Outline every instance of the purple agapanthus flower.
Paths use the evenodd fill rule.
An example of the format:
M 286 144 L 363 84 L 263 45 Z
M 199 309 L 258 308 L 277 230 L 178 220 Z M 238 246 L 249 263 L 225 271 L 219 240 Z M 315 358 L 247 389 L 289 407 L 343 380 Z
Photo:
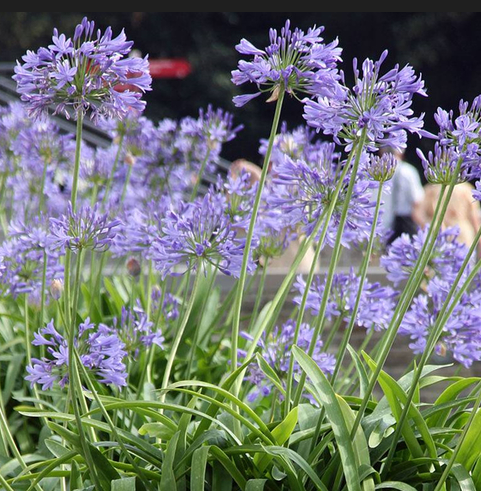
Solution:
M 386 145 L 399 150 L 406 147 L 406 131 L 419 134 L 423 125 L 423 115 L 415 117 L 411 108 L 413 95 L 417 94 L 425 96 L 424 83 L 415 73 L 411 66 L 407 65 L 403 68 L 396 66 L 383 75 L 379 71 L 388 54 L 385 50 L 377 62 L 367 59 L 362 63 L 362 78 L 359 72 L 356 58 L 354 62 L 354 70 L 355 84 L 353 88 L 342 91 L 343 97 L 320 96 L 317 100 L 305 100 L 304 116 L 310 126 L 327 135 L 332 135 L 336 143 L 346 145 L 346 150 L 350 150 L 359 137 L 362 130 L 366 130 L 367 148 L 373 152 Z
M 456 226 L 441 231 L 438 235 L 430 258 L 427 264 L 425 272 L 426 280 L 436 276 L 442 278 L 446 281 L 453 281 L 458 273 L 462 264 L 466 257 L 468 250 L 466 245 L 457 241 L 459 230 Z M 381 265 L 386 269 L 388 279 L 397 285 L 408 278 L 413 271 L 415 265 L 426 239 L 428 228 L 426 227 L 411 237 L 407 234 L 403 234 L 392 243 L 385 255 L 381 257 Z
M 274 208 L 282 209 L 286 226 L 292 227 L 300 223 L 307 234 L 311 234 L 318 221 L 323 218 L 332 201 L 339 182 L 340 166 L 346 163 L 338 163 L 333 144 L 326 143 L 313 154 L 317 157 L 311 160 L 299 159 L 295 161 L 286 156 L 273 170 L 274 176 L 272 180 L 274 187 L 266 198 L 267 204 Z M 369 237 L 374 217 L 374 204 L 372 188 L 376 185 L 372 182 L 364 179 L 358 174 L 354 185 L 342 240 L 344 246 L 348 246 L 352 242 L 360 242 Z M 340 190 L 329 225 L 326 241 L 331 247 L 334 243 L 341 217 L 346 194 L 351 177 L 348 173 Z
M 254 57 L 251 61 L 240 60 L 237 70 L 232 71 L 232 82 L 238 86 L 247 82 L 256 84 L 258 92 L 234 97 L 235 106 L 242 106 L 265 91 L 270 94 L 270 101 L 276 100 L 281 90 L 291 95 L 301 94 L 338 96 L 342 89 L 339 83 L 340 76 L 336 65 L 341 59 L 341 48 L 339 48 L 337 39 L 329 44 L 324 44 L 321 34 L 325 28 L 313 26 L 306 33 L 299 29 L 292 30 L 288 19 L 279 34 L 274 28 L 270 30 L 269 35 L 270 45 L 263 50 L 257 48 L 245 38 L 235 47 L 240 54 Z
M 162 348 L 165 340 L 160 328 L 154 331 L 154 323 L 148 319 L 148 317 L 142 308 L 139 300 L 133 309 L 122 308 L 120 319 L 114 318 L 113 323 L 114 330 L 125 345 L 125 350 L 133 359 L 137 359 L 142 348 L 146 348 L 150 347 L 154 344 Z
M 153 245 L 152 257 L 157 267 L 163 276 L 173 272 L 173 268 L 182 263 L 189 268 L 195 268 L 198 261 L 215 266 L 226 275 L 239 276 L 244 250 L 244 240 L 238 237 L 236 229 L 232 224 L 226 210 L 226 199 L 224 195 L 210 190 L 205 196 L 196 200 L 192 203 L 185 203 L 183 207 L 177 211 L 172 210 L 167 213 L 162 228 L 162 235 Z M 251 273 L 255 267 L 251 258 L 248 265 L 248 269 Z
M 48 247 L 48 231 L 42 216 L 28 224 L 18 220 L 11 223 L 8 232 L 8 236 L 0 247 L 0 255 L 2 259 L 2 267 L 0 271 L 0 283 L 3 294 L 11 295 L 15 298 L 20 294 L 28 294 L 31 301 L 35 303 L 40 301 L 42 290 L 44 264 L 46 261 L 46 289 L 52 281 L 63 279 L 63 268 L 59 260 L 58 254 Z
M 79 325 L 78 334 L 75 340 L 75 347 L 78 352 L 82 365 L 95 375 L 100 383 L 121 387 L 126 386 L 127 373 L 124 359 L 127 355 L 124 344 L 112 329 L 104 325 L 100 325 L 96 328 L 89 318 Z M 67 340 L 57 331 L 52 320 L 47 326 L 34 333 L 33 346 L 46 346 L 47 356 L 40 358 L 32 358 L 31 364 L 27 368 L 28 375 L 24 378 L 31 383 L 32 387 L 36 384 L 40 384 L 43 390 L 49 390 L 57 382 L 62 389 L 69 382 L 68 373 L 69 357 Z
M 86 205 L 81 207 L 74 213 L 69 202 L 68 212 L 59 218 L 50 218 L 50 226 L 49 247 L 53 250 L 59 249 L 62 251 L 68 248 L 75 252 L 82 250 L 86 250 L 105 251 L 110 247 L 117 232 L 116 228 L 121 224 L 119 219 L 110 220 L 107 214 L 100 214 L 98 204 L 93 208 Z
M 469 368 L 473 362 L 481 360 L 481 331 L 479 327 L 481 320 L 481 294 L 475 289 L 464 294 L 459 302 L 454 308 L 453 312 L 444 327 L 442 335 L 436 347 L 438 353 L 450 352 L 455 360 Z M 415 354 L 423 353 L 426 349 L 427 339 L 437 320 L 441 309 L 450 288 L 450 283 L 436 277 L 427 285 L 427 294 L 421 294 L 414 299 L 410 309 L 406 314 L 400 327 L 399 334 L 411 337 L 411 341 L 409 345 Z
M 427 159 L 421 151 L 417 151 L 423 162 L 427 179 L 433 182 L 443 184 L 449 183 L 453 176 L 455 169 L 459 167 L 459 172 L 456 178 L 458 182 L 481 177 L 481 96 L 477 96 L 470 105 L 465 101 L 461 100 L 459 104 L 459 115 L 454 118 L 454 112 L 438 108 L 434 118 L 439 128 L 437 134 L 430 133 L 426 131 L 422 131 L 423 135 L 437 140 L 435 146 L 434 153 L 429 152 Z
M 356 325 L 361 326 L 369 330 L 382 330 L 387 328 L 392 317 L 396 303 L 397 292 L 388 286 L 383 286 L 378 283 L 372 283 L 366 280 L 363 285 L 360 302 L 356 317 Z M 334 276 L 326 310 L 326 319 L 330 321 L 340 318 L 348 322 L 354 310 L 356 298 L 360 284 L 360 278 L 352 269 L 348 274 L 340 273 Z M 306 307 L 314 317 L 318 315 L 325 289 L 325 277 L 316 276 L 308 292 Z M 293 288 L 299 293 L 294 298 L 294 303 L 299 305 L 306 288 L 306 283 L 302 276 L 298 276 Z
M 17 62 L 14 79 L 17 83 L 17 89 L 31 116 L 37 117 L 53 107 L 54 113 L 63 113 L 66 117 L 70 117 L 69 108 L 73 110 L 74 115 L 90 113 L 90 117 L 95 121 L 102 116 L 114 116 L 122 119 L 131 109 L 141 112 L 146 104 L 141 99 L 142 93 L 152 89 L 147 58 L 126 57 L 131 53 L 133 42 L 127 41 L 124 31 L 114 38 L 110 27 L 103 33 L 99 30 L 95 31 L 95 23 L 84 18 L 76 28 L 72 39 L 54 29 L 51 46 L 40 48 L 37 52 L 29 51 L 22 58 L 23 63 Z
M 392 179 L 396 170 L 397 166 L 397 159 L 395 155 L 389 152 L 379 155 L 372 154 L 369 156 L 369 160 L 365 168 L 365 172 L 372 180 L 383 183 Z
M 276 326 L 268 338 L 264 338 L 259 341 L 259 352 L 279 377 L 284 384 L 289 369 L 290 359 L 292 355 L 291 349 L 294 341 L 295 330 L 296 324 L 294 320 L 290 319 L 281 326 Z M 256 364 L 252 364 L 249 369 L 246 378 L 254 387 L 247 397 L 250 402 L 254 401 L 259 395 L 268 396 L 274 387 L 264 373 Z M 331 354 L 327 353 L 323 351 L 323 342 L 319 339 L 316 344 L 312 358 L 325 374 L 332 374 L 335 366 L 335 357 Z M 311 343 L 314 331 L 307 323 L 303 323 L 300 328 L 297 346 L 306 351 L 308 350 Z M 294 362 L 294 375 L 300 375 L 302 370 L 297 362 Z M 243 337 L 251 341 L 252 337 L 246 333 L 242 333 Z M 241 357 L 246 355 L 240 350 Z

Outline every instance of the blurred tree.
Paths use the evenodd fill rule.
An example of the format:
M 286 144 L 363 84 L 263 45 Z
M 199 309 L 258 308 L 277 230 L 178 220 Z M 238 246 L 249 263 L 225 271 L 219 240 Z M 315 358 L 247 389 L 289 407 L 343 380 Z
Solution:
M 14 61 L 28 49 L 34 49 L 49 42 L 53 26 L 63 32 L 73 32 L 73 28 L 84 15 L 95 20 L 102 28 L 111 25 L 115 33 L 125 27 L 129 39 L 135 40 L 135 47 L 153 58 L 186 57 L 193 66 L 193 74 L 184 80 L 154 80 L 152 93 L 147 95 L 147 115 L 154 119 L 195 115 L 198 109 L 210 103 L 234 112 L 237 123 L 244 123 L 245 129 L 234 142 L 226 146 L 226 157 L 230 159 L 243 157 L 256 161 L 260 160 L 257 153 L 259 139 L 268 135 L 273 108 L 259 99 L 240 109 L 235 109 L 230 99 L 241 90 L 230 83 L 230 72 L 235 68 L 240 57 L 234 47 L 243 36 L 261 48 L 267 44 L 268 28 L 273 27 L 280 28 L 289 17 L 294 25 L 305 29 L 314 24 L 326 26 L 325 39 L 329 41 L 338 36 L 343 50 L 345 77 L 350 80 L 352 58 L 378 57 L 385 47 L 390 53 L 385 65 L 411 63 L 417 71 L 423 72 L 430 98 L 415 100 L 415 110 L 426 112 L 426 129 L 434 129 L 432 115 L 438 106 L 455 108 L 460 98 L 471 99 L 481 92 L 481 66 L 476 61 L 481 51 L 481 39 L 478 28 L 481 15 L 476 13 L 232 13 L 69 12 L 8 12 L 0 17 L 0 61 Z M 300 104 L 294 100 L 287 100 L 282 118 L 291 126 L 302 123 Z M 419 166 L 415 151 L 418 141 L 415 137 L 410 140 L 408 159 Z

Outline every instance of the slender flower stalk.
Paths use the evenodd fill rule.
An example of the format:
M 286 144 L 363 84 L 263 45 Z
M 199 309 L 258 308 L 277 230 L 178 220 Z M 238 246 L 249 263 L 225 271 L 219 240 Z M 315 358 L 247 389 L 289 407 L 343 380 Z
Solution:
M 244 248 L 244 252 L 235 300 L 234 302 L 231 350 L 231 370 L 236 371 L 238 362 L 238 342 L 240 327 L 241 310 L 247 274 L 247 270 L 251 249 L 256 221 L 267 176 L 271 155 L 276 134 L 278 129 L 285 92 L 281 90 L 278 97 L 267 150 L 265 156 L 261 176 L 258 185 Z
M 335 208 L 341 187 L 347 174 L 351 167 L 351 163 L 356 151 L 356 144 L 350 153 L 346 163 L 338 181 L 338 185 L 331 199 L 330 207 L 324 220 L 324 225 L 320 235 L 306 282 L 305 288 L 299 308 L 296 323 L 296 329 L 293 340 L 293 344 L 296 345 L 299 338 L 300 327 L 302 324 L 305 312 L 309 291 L 314 279 L 315 272 L 317 268 L 320 255 L 324 245 L 332 214 Z M 284 413 L 285 417 L 289 413 L 291 404 L 291 397 L 293 381 L 294 357 L 291 356 L 287 378 L 286 395 L 284 406 Z M 353 175 L 352 179 L 356 179 Z
M 211 150 L 212 149 L 208 148 L 205 156 L 201 164 L 201 166 L 197 176 L 196 177 L 195 183 L 190 196 L 190 201 L 192 201 L 196 198 L 200 184 L 210 156 Z
M 378 221 L 382 197 L 383 183 L 380 181 L 377 195 L 375 212 L 374 213 L 374 219 L 371 232 L 366 250 L 359 270 L 360 278 L 359 286 L 354 306 L 349 323 L 346 329 L 340 346 L 337 351 L 336 364 L 334 371 L 331 378 L 331 385 L 334 386 L 344 358 L 345 352 L 349 343 L 352 333 L 356 323 L 356 319 L 362 297 L 363 287 L 366 279 L 368 266 L 370 261 L 375 237 L 375 232 Z
M 341 242 L 348 211 L 356 177 L 358 170 L 366 139 L 366 129 L 363 129 L 358 141 L 353 150 L 356 155 L 354 162 L 350 181 L 347 189 L 337 233 L 336 239 L 333 250 L 330 263 L 318 316 L 314 328 L 314 332 L 308 352 L 308 355 L 312 357 L 316 344 L 317 340 L 322 333 L 322 329 L 325 321 L 325 314 L 335 272 L 341 251 Z M 307 375 L 303 372 L 298 383 L 293 403 L 294 407 L 299 404 Z
M 435 245 L 438 232 L 441 228 L 445 213 L 457 181 L 457 175 L 461 167 L 463 159 L 459 158 L 449 186 L 445 195 L 446 186 L 442 186 L 439 198 L 425 242 L 414 267 L 414 272 L 410 277 L 404 289 L 394 313 L 393 318 L 386 332 L 378 355 L 376 359 L 377 366 L 369 381 L 365 396 L 362 401 L 351 431 L 351 438 L 353 438 L 364 415 L 369 399 L 395 339 L 403 318 L 424 276 L 424 269 L 430 258 Z
M 174 362 L 186 327 L 195 301 L 200 280 L 202 265 L 201 261 L 199 260 L 197 265 L 194 283 L 191 291 L 189 300 L 182 314 L 182 320 L 176 332 L 174 340 L 171 347 L 161 386 L 162 391 L 160 394 L 159 398 L 161 402 L 165 402 L 166 393 L 165 389 L 168 387 Z M 188 282 L 186 288 L 188 290 Z

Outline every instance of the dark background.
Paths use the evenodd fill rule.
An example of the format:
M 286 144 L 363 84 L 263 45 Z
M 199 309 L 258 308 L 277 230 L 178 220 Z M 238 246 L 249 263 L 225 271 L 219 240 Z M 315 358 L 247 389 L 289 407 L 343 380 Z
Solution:
M 71 36 L 76 25 L 85 14 L 102 28 L 111 25 L 115 35 L 124 27 L 128 38 L 135 42 L 135 47 L 152 58 L 186 57 L 193 65 L 193 73 L 184 80 L 154 80 L 153 91 L 145 96 L 148 102 L 146 115 L 155 120 L 165 117 L 177 118 L 188 115 L 196 115 L 199 108 L 211 103 L 234 113 L 236 123 L 244 124 L 245 128 L 236 140 L 225 146 L 224 156 L 231 160 L 242 156 L 258 162 L 258 140 L 268 135 L 274 108 L 258 98 L 242 108 L 236 109 L 231 101 L 234 95 L 254 91 L 254 86 L 235 87 L 230 81 L 230 71 L 235 69 L 240 56 L 233 48 L 243 36 L 262 49 L 268 44 L 268 31 L 270 27 L 281 28 L 287 18 L 291 19 L 292 26 L 306 29 L 314 24 L 326 26 L 324 37 L 327 43 L 338 36 L 344 50 L 342 66 L 350 82 L 352 58 L 377 58 L 385 48 L 390 54 L 384 65 L 387 71 L 394 64 L 412 64 L 417 71 L 422 72 L 428 90 L 429 98 L 416 97 L 414 106 L 415 112 L 426 112 L 425 125 L 426 129 L 434 129 L 433 113 L 438 106 L 456 109 L 460 98 L 470 100 L 481 92 L 481 37 L 480 32 L 481 14 L 477 13 L 171 13 L 125 12 L 114 13 L 84 12 L 57 13 L 18 12 L 3 13 L 0 19 L 0 61 L 9 62 L 21 57 L 27 49 L 34 49 L 49 44 L 53 27 Z M 286 100 L 282 117 L 292 127 L 302 122 L 302 107 L 296 100 Z M 430 148 L 431 142 L 410 137 L 407 159 L 419 167 L 415 147 L 421 145 L 425 150 Z

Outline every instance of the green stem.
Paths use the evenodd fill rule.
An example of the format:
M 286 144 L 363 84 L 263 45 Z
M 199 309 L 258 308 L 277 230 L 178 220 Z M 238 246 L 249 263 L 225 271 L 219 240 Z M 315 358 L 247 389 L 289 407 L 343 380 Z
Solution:
M 191 380 L 191 372 L 195 355 L 196 349 L 198 345 L 199 334 L 206 306 L 208 302 L 208 295 L 204 301 L 197 321 L 191 348 L 187 367 L 186 372 L 186 379 Z M 218 269 L 216 265 L 210 273 L 211 277 L 207 287 L 207 291 L 211 291 L 215 281 L 217 275 Z
M 346 222 L 357 173 L 366 138 L 366 129 L 363 129 L 356 146 L 351 150 L 357 154 L 352 168 L 351 174 L 344 201 L 330 263 L 327 275 L 319 311 L 307 354 L 312 357 L 318 340 L 321 334 L 324 323 L 326 310 L 331 290 L 335 272 L 341 251 L 341 244 L 344 228 Z M 302 372 L 296 391 L 293 403 L 294 407 L 299 404 L 302 394 L 305 382 L 307 376 L 305 372 Z
M 365 396 L 357 413 L 356 418 L 351 433 L 351 437 L 353 438 L 362 419 L 372 392 L 396 337 L 399 327 L 410 304 L 424 277 L 424 270 L 431 256 L 448 204 L 454 188 L 455 180 L 453 177 L 453 181 L 449 188 L 446 200 L 443 200 L 446 187 L 442 186 L 439 199 L 434 213 L 432 222 L 420 253 L 414 267 L 413 272 L 410 276 L 396 307 L 393 317 L 386 331 L 381 344 L 378 357 L 376 357 L 377 366 L 369 381 Z M 457 167 L 458 172 L 461 162 L 459 160 Z
M 241 311 L 245 284 L 247 276 L 247 267 L 251 250 L 251 246 L 254 233 L 254 229 L 260 205 L 262 194 L 270 164 L 270 160 L 274 142 L 280 120 L 281 113 L 284 97 L 284 90 L 281 90 L 277 102 L 267 149 L 259 182 L 253 206 L 251 218 L 244 247 L 244 252 L 240 275 L 236 292 L 234 308 L 231 349 L 231 370 L 236 371 L 238 363 L 238 342 L 240 326 Z
M 331 380 L 331 386 L 335 384 L 340 368 L 342 365 L 346 350 L 350 340 L 354 328 L 356 324 L 356 319 L 362 297 L 363 289 L 367 274 L 367 271 L 371 256 L 374 242 L 376 229 L 379 217 L 380 208 L 382 197 L 383 183 L 379 183 L 379 185 L 373 222 L 367 247 L 359 272 L 360 280 L 355 302 L 349 324 L 346 329 L 340 346 L 337 352 L 337 356 L 335 368 Z
M 165 389 L 169 384 L 171 374 L 176 355 L 191 313 L 194 303 L 200 281 L 200 277 L 202 273 L 201 270 L 202 265 L 200 259 L 197 265 L 197 269 L 193 287 L 190 296 L 188 303 L 183 313 L 182 321 L 178 329 L 177 329 L 173 344 L 172 344 L 167 362 L 161 387 L 162 391 L 159 398 L 162 403 L 165 399 L 166 393 Z M 188 288 L 187 284 L 186 288 Z
M 262 272 L 259 280 L 259 284 L 257 290 L 256 297 L 254 305 L 250 319 L 249 324 L 246 331 L 250 333 L 254 323 L 257 318 L 264 290 L 268 267 L 267 264 L 267 257 L 266 262 L 262 269 Z
M 202 162 L 200 170 L 190 196 L 190 201 L 192 201 L 196 198 L 201 181 L 202 178 L 207 164 L 210 156 L 211 151 L 210 147 L 209 147 L 206 153 L 206 155 Z
M 80 110 L 77 115 L 76 132 L 76 140 L 75 159 L 74 164 L 73 183 L 71 193 L 71 201 L 72 211 L 75 213 L 76 209 L 78 190 L 79 173 L 80 165 L 81 149 L 82 141 L 83 119 L 83 114 Z
M 125 134 L 122 130 L 120 137 L 116 154 L 112 168 L 111 173 L 107 182 L 104 196 L 102 202 L 102 204 L 104 207 L 110 194 L 115 175 L 121 155 L 123 144 Z
M 45 199 L 45 184 L 47 171 L 48 163 L 46 158 L 44 161 L 40 190 L 40 194 L 39 201 L 40 199 L 39 206 L 40 212 L 44 211 Z

